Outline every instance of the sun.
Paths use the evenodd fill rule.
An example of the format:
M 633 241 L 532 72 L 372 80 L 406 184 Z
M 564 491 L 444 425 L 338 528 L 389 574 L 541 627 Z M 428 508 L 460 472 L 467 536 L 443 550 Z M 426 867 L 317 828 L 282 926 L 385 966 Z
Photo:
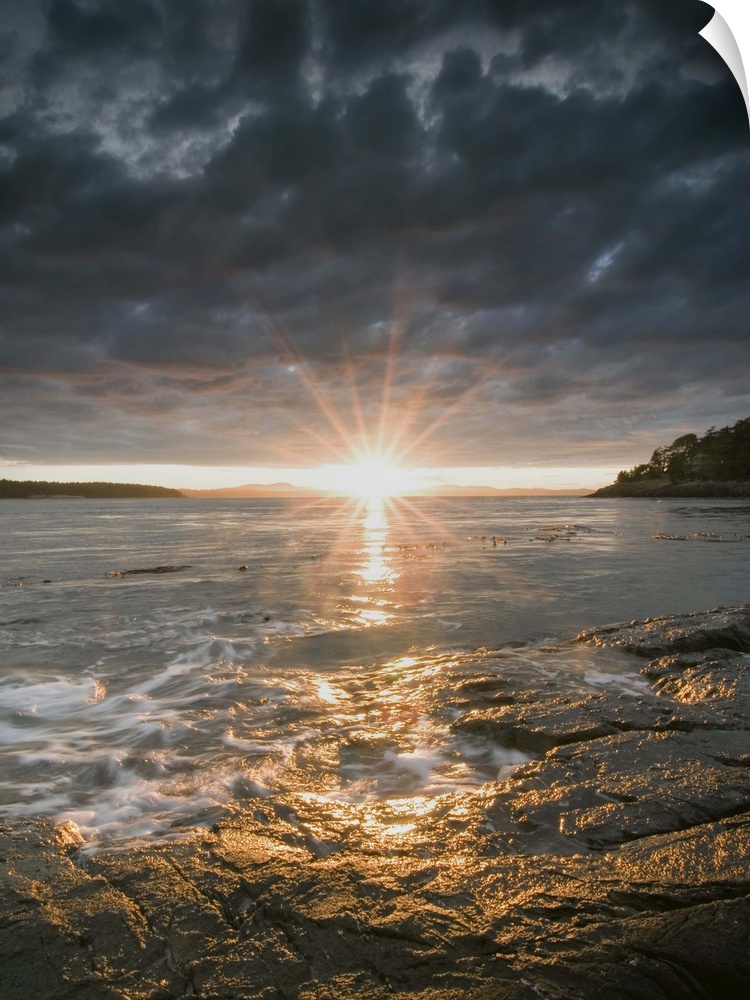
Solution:
M 410 477 L 407 471 L 383 459 L 371 458 L 353 464 L 351 468 L 351 479 L 354 495 L 366 500 L 377 500 L 401 495 L 409 489 Z
M 357 498 L 367 502 L 374 502 L 405 495 L 417 487 L 415 471 L 399 465 L 383 457 L 375 455 L 355 459 L 350 463 L 327 467 L 326 478 L 330 488 L 345 495 Z

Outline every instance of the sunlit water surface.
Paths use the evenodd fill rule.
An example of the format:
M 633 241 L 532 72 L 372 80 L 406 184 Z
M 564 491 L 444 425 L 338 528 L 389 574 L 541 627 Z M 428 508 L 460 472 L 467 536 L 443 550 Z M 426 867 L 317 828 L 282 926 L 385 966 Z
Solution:
M 0 755 L 3 776 L 0 815 L 44 814 L 75 821 L 91 842 L 126 836 L 160 835 L 215 818 L 256 798 L 299 789 L 346 801 L 443 793 L 477 785 L 508 773 L 525 758 L 516 751 L 460 737 L 449 729 L 458 711 L 445 697 L 453 682 L 471 675 L 476 649 L 499 650 L 492 669 L 563 678 L 577 691 L 612 685 L 631 695 L 645 688 L 635 658 L 568 644 L 579 629 L 666 613 L 700 610 L 749 600 L 750 502 L 479 498 L 376 503 L 261 501 L 3 501 L 0 507 Z M 160 567 L 175 571 L 130 573 Z

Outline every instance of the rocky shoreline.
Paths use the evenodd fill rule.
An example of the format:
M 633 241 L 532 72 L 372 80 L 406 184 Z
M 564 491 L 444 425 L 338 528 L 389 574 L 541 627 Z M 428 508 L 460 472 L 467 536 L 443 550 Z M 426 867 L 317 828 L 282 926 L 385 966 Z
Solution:
M 750 482 L 738 480 L 726 481 L 688 480 L 673 483 L 667 476 L 658 478 L 643 478 L 633 481 L 612 484 L 601 488 L 588 495 L 592 498 L 616 498 L 703 499 L 719 499 L 750 498 Z
M 0 971 L 4 1000 L 159 1000 L 191 996 L 223 1000 L 379 1000 L 400 995 L 429 1000 L 653 1000 L 744 999 L 750 980 L 750 605 L 591 630 L 578 636 L 575 643 L 616 648 L 637 659 L 651 688 L 638 695 L 607 690 L 582 696 L 553 676 L 530 685 L 497 667 L 496 654 L 480 653 L 440 696 L 456 709 L 454 727 L 538 756 L 505 779 L 457 794 L 354 804 L 304 792 L 247 800 L 245 811 L 182 837 L 86 852 L 74 828 L 39 820 L 5 821 L 0 830 L 0 855 L 3 859 Z

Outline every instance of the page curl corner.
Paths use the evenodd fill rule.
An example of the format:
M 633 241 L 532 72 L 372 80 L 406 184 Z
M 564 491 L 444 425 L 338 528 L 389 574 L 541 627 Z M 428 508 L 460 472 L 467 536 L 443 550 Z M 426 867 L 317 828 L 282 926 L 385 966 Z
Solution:
M 723 59 L 733 74 L 740 88 L 745 104 L 750 125 L 750 95 L 748 89 L 748 80 L 745 68 L 750 65 L 750 3 L 745 0 L 703 0 L 715 10 L 712 20 L 700 31 L 700 35 L 708 41 Z

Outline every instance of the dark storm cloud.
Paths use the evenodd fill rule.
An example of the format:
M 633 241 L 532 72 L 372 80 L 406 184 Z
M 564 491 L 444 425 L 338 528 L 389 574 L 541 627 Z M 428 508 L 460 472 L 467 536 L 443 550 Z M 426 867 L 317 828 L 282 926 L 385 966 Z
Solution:
M 375 420 L 388 357 L 393 351 L 392 423 L 420 435 L 433 421 L 441 424 L 413 457 L 472 464 L 514 461 L 628 461 L 644 433 L 729 422 L 748 413 L 748 393 L 737 378 L 747 351 L 750 141 L 740 90 L 715 52 L 698 34 L 712 10 L 697 0 L 466 0 L 5 0 L 0 33 L 0 357 L 8 375 L 0 401 L 0 459 L 238 462 L 317 460 L 301 428 L 328 434 L 316 393 L 350 425 L 357 405 Z

